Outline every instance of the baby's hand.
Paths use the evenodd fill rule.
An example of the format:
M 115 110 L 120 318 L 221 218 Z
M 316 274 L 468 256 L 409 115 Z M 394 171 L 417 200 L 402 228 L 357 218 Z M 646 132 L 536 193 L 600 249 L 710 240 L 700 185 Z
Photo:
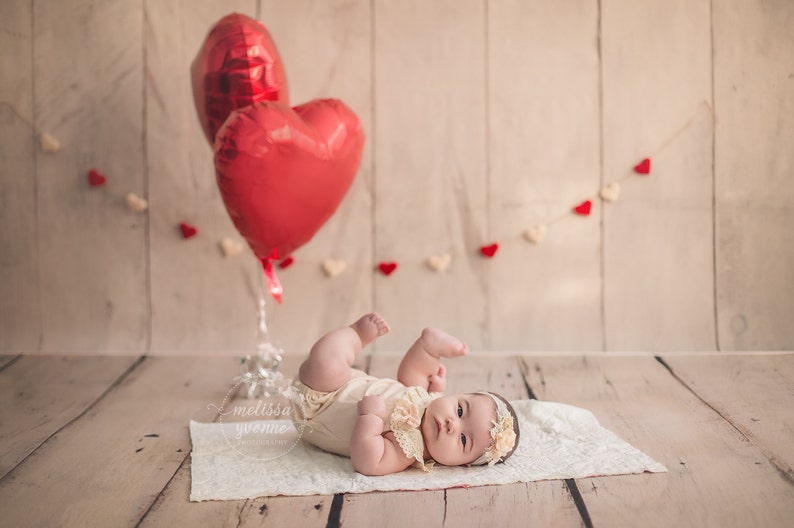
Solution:
M 429 378 L 428 392 L 439 392 L 443 393 L 446 388 L 446 369 L 444 365 L 440 364 L 436 373 L 432 374 Z
M 388 414 L 385 401 L 382 395 L 378 394 L 379 395 L 371 395 L 365 396 L 358 402 L 358 409 L 359 415 L 371 414 L 379 417 L 385 421 L 388 419 Z

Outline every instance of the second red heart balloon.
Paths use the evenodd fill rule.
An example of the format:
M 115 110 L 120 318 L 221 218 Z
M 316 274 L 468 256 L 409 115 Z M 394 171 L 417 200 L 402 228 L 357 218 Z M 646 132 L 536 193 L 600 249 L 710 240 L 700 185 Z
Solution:
M 357 117 L 343 102 L 332 99 L 323 99 L 310 102 L 292 109 L 282 104 L 267 101 L 258 103 L 233 113 L 218 133 L 215 146 L 215 159 L 217 182 L 227 210 L 237 228 L 260 260 L 268 261 L 289 256 L 295 249 L 309 241 L 337 208 L 351 184 L 360 163 L 365 137 Z

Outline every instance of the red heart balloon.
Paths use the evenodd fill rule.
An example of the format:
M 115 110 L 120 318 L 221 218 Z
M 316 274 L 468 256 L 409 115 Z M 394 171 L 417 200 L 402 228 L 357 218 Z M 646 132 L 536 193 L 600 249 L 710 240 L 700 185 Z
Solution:
M 191 72 L 194 100 L 201 125 L 211 145 L 214 141 L 216 133 L 232 111 L 260 101 L 269 100 L 289 104 L 286 76 L 279 53 L 267 29 L 262 22 L 235 13 L 222 18 L 211 29 L 191 66 Z
M 332 98 L 312 101 L 292 109 L 280 103 L 264 101 L 234 112 L 218 132 L 215 144 L 215 161 L 217 181 L 223 200 L 236 228 L 247 241 L 257 257 L 265 263 L 290 255 L 295 249 L 309 241 L 316 232 L 337 208 L 352 182 L 360 162 L 365 138 L 357 116 L 343 103 Z

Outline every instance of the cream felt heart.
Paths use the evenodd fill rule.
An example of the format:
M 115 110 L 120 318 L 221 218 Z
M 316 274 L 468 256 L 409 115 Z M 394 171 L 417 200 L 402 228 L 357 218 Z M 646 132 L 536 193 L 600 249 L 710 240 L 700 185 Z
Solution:
M 229 237 L 225 237 L 220 241 L 220 245 L 225 257 L 230 257 L 235 256 L 241 253 L 244 247 L 242 242 L 233 239 Z
M 608 202 L 614 202 L 618 200 L 620 194 L 621 188 L 617 182 L 613 182 L 601 189 L 599 194 L 602 199 Z
M 528 229 L 524 233 L 524 237 L 530 242 L 534 244 L 538 244 L 542 242 L 546 235 L 548 227 L 544 224 L 540 224 Z
M 328 259 L 322 262 L 322 267 L 327 276 L 331 278 L 336 277 L 344 271 L 346 267 L 346 262 L 339 260 Z
M 148 209 L 148 201 L 138 196 L 134 193 L 128 193 L 126 196 L 126 204 L 129 210 L 135 212 L 142 212 Z
M 437 272 L 443 272 L 447 270 L 451 262 L 451 255 L 447 254 L 437 255 L 429 257 L 427 261 L 427 265 L 432 269 Z
M 60 142 L 54 137 L 46 131 L 40 134 L 40 145 L 43 151 L 48 152 L 55 152 L 60 150 L 61 146 Z

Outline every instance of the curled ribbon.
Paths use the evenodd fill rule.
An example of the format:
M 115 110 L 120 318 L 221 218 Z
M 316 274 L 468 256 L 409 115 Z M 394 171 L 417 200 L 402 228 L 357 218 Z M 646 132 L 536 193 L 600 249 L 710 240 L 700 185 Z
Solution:
M 275 272 L 272 262 L 279 259 L 278 249 L 273 249 L 270 254 L 266 259 L 259 259 L 263 266 L 265 276 L 267 283 L 267 289 L 271 296 L 275 299 L 277 303 L 281 304 L 282 300 L 283 288 Z

